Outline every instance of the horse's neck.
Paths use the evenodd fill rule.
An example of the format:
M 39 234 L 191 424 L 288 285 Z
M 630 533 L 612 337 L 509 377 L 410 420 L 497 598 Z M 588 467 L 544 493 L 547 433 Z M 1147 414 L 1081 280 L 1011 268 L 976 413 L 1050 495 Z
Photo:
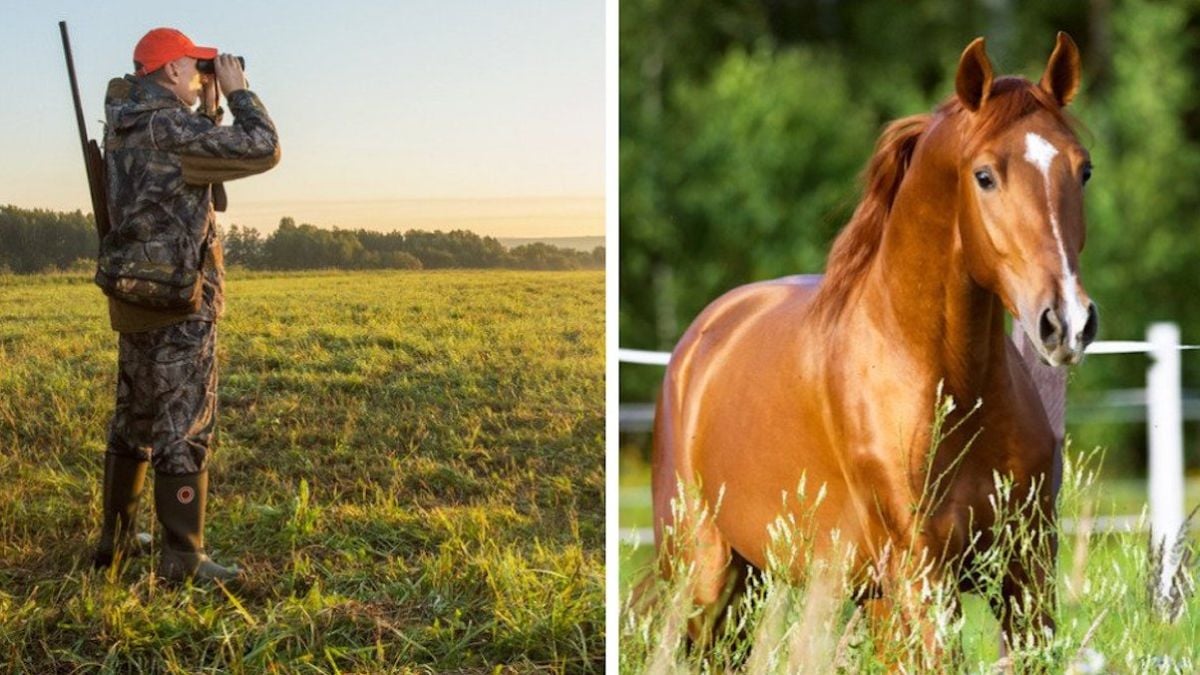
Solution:
M 973 398 L 981 396 L 1005 359 L 1004 310 L 997 296 L 972 281 L 965 266 L 958 225 L 958 195 L 955 168 L 936 160 L 936 148 L 921 148 L 926 152 L 916 155 L 885 224 L 881 248 L 868 279 L 869 292 L 879 295 L 880 307 L 887 307 L 881 319 L 892 324 L 887 327 L 898 335 L 900 348 L 907 349 L 928 367 L 925 376 L 932 382 L 944 379 L 949 394 Z

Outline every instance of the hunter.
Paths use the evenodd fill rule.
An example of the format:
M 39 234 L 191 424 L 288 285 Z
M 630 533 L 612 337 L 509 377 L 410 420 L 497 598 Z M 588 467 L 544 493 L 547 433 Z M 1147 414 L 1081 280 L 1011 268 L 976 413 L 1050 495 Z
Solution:
M 102 498 L 103 526 L 93 563 L 100 568 L 149 543 L 146 536 L 133 537 L 138 504 L 149 465 L 154 465 L 154 506 L 163 531 L 158 575 L 168 579 L 233 580 L 241 574 L 239 567 L 218 565 L 204 553 L 204 526 L 210 453 L 217 408 L 216 324 L 224 307 L 224 267 L 214 211 L 225 209 L 223 182 L 267 171 L 280 160 L 276 128 L 259 98 L 248 89 L 241 59 L 194 43 L 177 29 L 155 28 L 138 41 L 133 55 L 135 74 L 111 80 L 106 96 L 105 167 L 111 231 L 102 239 L 96 281 L 108 296 L 111 325 L 119 334 L 116 406 L 108 431 Z M 222 125 L 221 94 L 233 118 L 231 125 Z

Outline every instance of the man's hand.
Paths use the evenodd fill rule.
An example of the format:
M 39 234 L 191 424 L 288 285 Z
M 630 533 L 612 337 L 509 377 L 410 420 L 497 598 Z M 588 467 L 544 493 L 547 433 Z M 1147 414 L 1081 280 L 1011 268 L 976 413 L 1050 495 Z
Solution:
M 228 95 L 239 90 L 247 88 L 244 72 L 236 57 L 230 54 L 220 54 L 214 60 L 214 67 L 216 79 L 221 91 Z

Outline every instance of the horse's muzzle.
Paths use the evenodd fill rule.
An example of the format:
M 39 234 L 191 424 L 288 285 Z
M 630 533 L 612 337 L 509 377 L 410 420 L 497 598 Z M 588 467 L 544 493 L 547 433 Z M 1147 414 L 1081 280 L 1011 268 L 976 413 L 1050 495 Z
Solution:
M 1074 365 L 1080 362 L 1086 349 L 1095 339 L 1098 331 L 1098 312 L 1094 303 L 1089 301 L 1085 320 L 1081 326 L 1077 320 L 1072 324 L 1070 317 L 1072 313 L 1056 306 L 1046 307 L 1040 315 L 1038 323 L 1038 336 L 1042 349 L 1042 355 L 1050 366 Z

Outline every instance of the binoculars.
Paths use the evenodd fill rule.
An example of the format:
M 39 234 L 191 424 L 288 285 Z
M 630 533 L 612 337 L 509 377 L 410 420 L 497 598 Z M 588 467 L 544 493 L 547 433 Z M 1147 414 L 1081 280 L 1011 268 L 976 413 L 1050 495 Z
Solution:
M 196 67 L 198 72 L 205 74 L 215 74 L 214 59 L 202 59 L 197 61 Z M 243 57 L 239 56 L 236 58 L 243 70 L 245 69 L 245 61 Z

